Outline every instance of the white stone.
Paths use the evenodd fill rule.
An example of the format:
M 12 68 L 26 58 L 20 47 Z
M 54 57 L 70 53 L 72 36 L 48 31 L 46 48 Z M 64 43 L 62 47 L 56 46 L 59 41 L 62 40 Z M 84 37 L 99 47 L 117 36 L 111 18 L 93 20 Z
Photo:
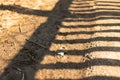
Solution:
M 58 52 L 59 55 L 64 56 L 64 52 Z

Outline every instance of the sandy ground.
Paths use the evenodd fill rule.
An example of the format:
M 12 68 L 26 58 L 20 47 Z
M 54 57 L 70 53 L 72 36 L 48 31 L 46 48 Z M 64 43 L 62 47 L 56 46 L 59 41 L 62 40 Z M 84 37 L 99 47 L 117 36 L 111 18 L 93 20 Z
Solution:
M 120 1 L 118 0 L 30 0 L 0 0 L 0 80 L 120 80 L 120 34 Z

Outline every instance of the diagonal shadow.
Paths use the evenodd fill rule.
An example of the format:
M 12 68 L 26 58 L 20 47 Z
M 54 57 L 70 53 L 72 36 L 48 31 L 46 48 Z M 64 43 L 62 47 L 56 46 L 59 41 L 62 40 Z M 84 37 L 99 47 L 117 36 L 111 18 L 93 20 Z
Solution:
M 57 32 L 59 28 L 59 27 L 56 26 L 61 24 L 60 19 L 61 21 L 62 15 L 63 15 L 59 9 L 63 7 L 61 6 L 64 6 L 64 11 L 67 11 L 70 4 L 71 4 L 72 0 L 59 0 L 56 4 L 56 5 L 52 11 L 51 12 L 50 14 L 50 11 L 46 11 L 34 10 L 26 8 L 20 6 L 12 5 L 14 6 L 8 5 L 9 6 L 5 5 L 1 5 L 0 8 L 2 10 L 8 10 L 16 12 L 22 14 L 32 15 L 43 16 L 47 16 L 48 18 L 48 19 L 45 23 L 41 24 L 37 30 L 33 33 L 29 40 L 33 40 L 37 41 L 44 40 L 44 42 L 48 42 L 47 48 L 43 48 L 41 47 L 40 49 L 40 46 L 34 45 L 30 42 L 28 40 L 25 45 L 23 47 L 18 53 L 7 67 L 5 72 L 4 73 L 0 75 L 0 79 L 6 80 L 6 77 L 3 75 L 7 75 L 5 74 L 9 73 L 9 69 L 14 67 L 15 66 L 16 66 L 23 69 L 26 67 L 31 66 L 29 65 L 40 64 L 37 62 L 41 62 L 41 61 L 46 54 L 50 52 L 49 49 L 50 46 L 52 41 L 53 41 Z M 36 70 L 29 74 L 31 75 L 26 78 L 25 76 L 25 80 L 34 80 L 34 77 L 37 70 Z M 22 62 L 23 61 L 25 56 L 27 55 L 25 54 L 28 54 L 34 56 L 35 59 L 29 58 L 29 61 L 25 62 L 26 61 Z M 13 78 L 13 75 L 11 78 L 11 75 L 9 76 L 8 77 L 9 80 L 22 80 L 19 78 L 17 79 L 17 77 Z M 40 52 L 36 53 L 35 52 L 36 50 Z M 53 15 L 48 15 L 51 14 L 52 14 Z M 40 38 L 37 37 L 39 36 Z M 23 59 L 22 61 L 20 60 Z M 21 65 L 22 63 L 22 67 Z
M 7 10 L 15 12 L 22 14 L 32 15 L 43 16 L 49 16 L 47 15 L 51 12 L 49 11 L 37 10 L 31 9 L 24 7 L 23 7 L 19 5 L 2 5 L 4 4 L 0 5 L 0 10 Z

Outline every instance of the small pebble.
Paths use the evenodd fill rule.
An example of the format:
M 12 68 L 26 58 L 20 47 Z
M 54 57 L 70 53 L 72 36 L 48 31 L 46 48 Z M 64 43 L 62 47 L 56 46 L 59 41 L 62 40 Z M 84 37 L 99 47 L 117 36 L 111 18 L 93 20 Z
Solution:
M 62 55 L 60 56 L 64 56 L 64 52 L 58 52 L 57 54 Z

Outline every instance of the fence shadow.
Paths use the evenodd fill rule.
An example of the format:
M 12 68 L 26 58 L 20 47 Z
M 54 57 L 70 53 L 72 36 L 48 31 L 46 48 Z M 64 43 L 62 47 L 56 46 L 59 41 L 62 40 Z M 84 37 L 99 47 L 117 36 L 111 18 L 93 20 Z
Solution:
M 81 25 L 69 26 L 64 26 L 62 23 L 62 21 L 71 22 L 78 22 L 82 21 L 86 22 L 98 20 L 111 19 L 120 19 L 120 12 L 119 10 L 112 12 L 114 11 L 109 11 L 109 9 L 104 9 L 107 11 L 94 12 L 98 9 L 94 9 L 87 11 L 88 10 L 84 10 L 84 12 L 91 12 L 86 14 L 81 13 L 79 13 L 83 11 L 78 10 L 72 12 L 80 12 L 76 14 L 71 14 L 69 10 L 67 9 L 69 8 L 71 4 L 78 5 L 78 4 L 71 2 L 75 1 L 79 3 L 79 2 L 90 1 L 88 0 L 59 0 L 56 5 L 52 11 L 48 11 L 34 10 L 26 8 L 16 5 L 0 5 L 0 10 L 8 10 L 16 12 L 22 14 L 32 15 L 43 16 L 47 16 L 48 18 L 46 22 L 40 25 L 38 29 L 32 34 L 30 38 L 25 44 L 23 47 L 9 64 L 4 72 L 0 75 L 0 79 L 3 80 L 21 80 L 21 76 L 17 76 L 19 75 L 14 73 L 19 69 L 17 68 L 20 68 L 25 74 L 25 80 L 35 80 L 35 73 L 40 69 L 53 69 L 51 70 L 58 69 L 81 69 L 96 65 L 98 66 L 102 65 L 109 66 L 120 66 L 120 60 L 108 59 L 102 59 L 104 58 L 97 59 L 93 59 L 89 61 L 87 61 L 83 63 L 71 63 L 73 62 L 66 63 L 62 63 L 58 62 L 55 64 L 44 64 L 46 65 L 40 64 L 40 63 L 46 55 L 53 55 L 54 57 L 54 54 L 49 54 L 52 53 L 57 53 L 54 51 L 50 51 L 50 49 L 49 49 L 52 43 L 61 44 L 73 44 L 77 43 L 77 44 L 81 43 L 85 43 L 97 41 L 120 41 L 120 37 L 98 37 L 89 39 L 85 39 L 65 40 L 55 40 L 55 37 L 57 34 L 62 35 L 69 35 L 86 34 L 91 35 L 97 32 L 101 32 L 99 33 L 106 32 L 115 32 L 119 33 L 120 30 L 116 29 L 112 30 L 108 30 L 92 31 L 70 32 L 62 33 L 57 31 L 62 27 L 65 28 L 84 28 L 84 29 L 102 25 L 105 26 L 109 26 L 113 27 L 116 26 L 120 26 L 120 24 L 118 23 L 98 24 Z M 71 56 L 77 55 L 79 56 L 80 55 L 84 56 L 85 54 L 97 51 L 103 51 L 120 52 L 120 47 L 113 47 L 107 46 L 105 47 L 93 47 L 88 49 L 82 50 L 67 50 L 67 52 L 70 53 L 66 55 L 73 55 Z M 120 78 L 115 77 L 111 77 L 103 76 L 99 75 L 101 76 L 86 77 L 88 78 L 78 79 L 73 79 L 76 80 L 107 80 L 105 79 L 112 80 L 120 80 Z M 46 47 L 41 47 L 37 45 L 30 42 L 28 42 L 32 40 L 34 40 L 38 43 L 42 43 L 40 42 L 41 40 L 44 43 L 48 42 L 47 43 Z M 24 61 L 24 57 L 26 57 L 26 53 L 27 55 L 31 55 L 33 57 L 29 57 L 29 61 Z M 86 20 L 72 20 L 72 18 L 83 18 Z M 86 6 L 81 6 L 75 8 L 86 8 L 90 7 L 88 5 Z M 56 80 L 72 80 L 70 79 L 53 79 Z M 36 69 L 33 71 L 31 71 L 30 67 L 32 67 Z M 71 18 L 71 20 L 65 20 L 65 18 Z M 29 76 L 28 77 L 27 72 L 29 72 Z M 61 27 L 56 26 L 56 25 L 60 25 Z M 35 68 L 36 66 L 37 65 L 38 65 L 37 68 Z M 106 16 L 110 16 L 111 17 L 106 17 Z M 45 79 L 48 80 L 52 80 L 50 79 Z M 115 2 L 111 2 L 109 3 L 113 3 Z M 103 6 L 106 6 L 104 5 L 100 4 Z M 83 5 L 85 4 L 80 3 Z M 53 14 L 54 16 L 50 15 Z M 21 72 L 20 74 L 22 74 L 22 71 Z M 35 51 L 37 50 L 38 52 Z

